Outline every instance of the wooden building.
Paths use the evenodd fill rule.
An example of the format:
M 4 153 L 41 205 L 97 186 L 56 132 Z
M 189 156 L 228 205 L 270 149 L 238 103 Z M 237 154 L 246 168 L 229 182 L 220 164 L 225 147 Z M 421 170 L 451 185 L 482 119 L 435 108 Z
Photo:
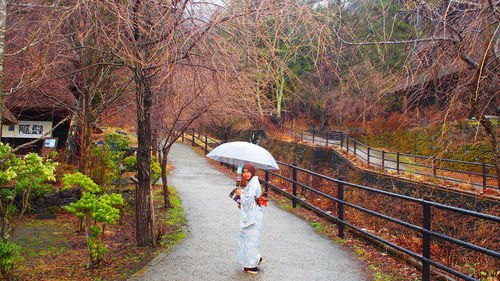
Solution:
M 53 128 L 70 114 L 67 106 L 54 102 L 54 99 L 50 99 L 39 93 L 25 93 L 9 96 L 6 100 L 6 107 L 16 119 L 16 122 L 2 123 L 2 129 L 1 142 L 8 143 L 13 147 L 21 145 L 39 138 L 45 135 L 46 141 L 41 140 L 19 151 L 18 154 L 25 154 L 31 152 L 41 152 L 43 146 L 48 146 L 55 150 L 59 150 L 63 148 L 67 138 L 69 127 L 69 120 L 62 123 L 55 128 Z M 61 102 L 72 102 L 72 96 L 68 93 L 61 92 L 57 94 L 60 98 Z

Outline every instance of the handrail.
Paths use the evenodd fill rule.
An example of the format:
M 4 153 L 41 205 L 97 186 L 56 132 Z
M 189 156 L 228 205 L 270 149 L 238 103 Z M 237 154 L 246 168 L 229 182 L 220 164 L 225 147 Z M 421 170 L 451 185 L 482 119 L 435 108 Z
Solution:
M 458 183 L 467 183 L 474 187 L 482 187 L 483 191 L 487 188 L 496 189 L 500 189 L 498 186 L 493 186 L 488 184 L 488 179 L 497 179 L 496 175 L 487 173 L 496 166 L 490 164 L 425 156 L 396 152 L 385 151 L 385 150 L 373 148 L 360 142 L 341 131 L 318 131 L 314 130 L 306 131 L 301 131 L 299 135 L 291 130 L 292 137 L 298 138 L 302 141 L 312 141 L 313 144 L 330 145 L 336 145 L 365 162 L 369 166 L 374 166 L 378 167 L 382 170 L 396 170 L 398 174 L 404 172 L 433 177 Z M 472 180 L 468 181 L 451 176 L 446 176 L 438 173 L 441 171 L 462 174 L 468 177 L 473 176 L 481 177 L 481 182 Z M 444 166 L 442 166 L 447 163 L 454 164 L 462 164 L 471 166 L 472 170 L 480 168 L 482 172 L 470 171 L 463 169 L 456 169 Z M 431 172 L 420 171 L 422 172 L 412 171 L 412 167 L 419 169 L 428 169 L 433 171 Z M 403 161 L 402 157 L 410 158 L 415 160 L 415 162 Z M 417 159 L 430 162 L 429 164 L 422 164 L 417 162 Z M 396 164 L 396 168 L 386 165 L 389 163 Z M 375 155 L 379 153 L 383 155 Z M 392 158 L 396 157 L 396 159 L 389 159 Z
M 287 177 L 274 172 L 264 171 L 266 180 L 262 180 L 266 190 L 270 187 L 274 190 L 292 199 L 292 206 L 296 207 L 297 203 L 314 211 L 329 219 L 338 225 L 339 229 L 339 237 L 344 238 L 344 227 L 348 227 L 353 231 L 369 237 L 396 250 L 422 261 L 422 281 L 430 281 L 430 267 L 433 266 L 448 273 L 466 280 L 478 280 L 464 273 L 433 260 L 431 256 L 430 247 L 431 241 L 434 237 L 471 250 L 480 253 L 499 259 L 500 253 L 432 230 L 432 208 L 437 208 L 491 222 L 498 224 L 500 223 L 500 217 L 443 204 L 427 200 L 404 195 L 348 182 L 343 180 L 332 178 L 298 166 L 293 164 L 277 161 L 278 164 L 292 169 L 293 178 Z M 401 199 L 421 205 L 423 211 L 422 226 L 410 223 L 355 204 L 344 199 L 344 189 L 347 187 L 358 189 L 375 193 L 393 198 Z M 349 207 L 396 224 L 408 229 L 422 233 L 422 254 L 416 253 L 367 231 L 348 222 L 345 218 L 348 213 L 344 211 L 344 207 Z M 299 197 L 297 193 L 297 185 L 336 203 L 338 208 L 337 217 L 322 209 Z M 337 197 L 325 193 L 299 182 L 297 175 L 298 171 L 335 183 L 337 186 Z M 198 133 L 198 137 L 195 136 L 195 130 L 192 130 L 191 138 L 191 144 L 205 149 L 205 153 L 208 153 L 207 136 L 201 137 L 201 133 Z M 293 184 L 293 189 L 292 193 L 282 189 L 271 182 L 269 176 L 277 177 L 288 182 Z M 202 144 L 196 143 L 197 138 Z

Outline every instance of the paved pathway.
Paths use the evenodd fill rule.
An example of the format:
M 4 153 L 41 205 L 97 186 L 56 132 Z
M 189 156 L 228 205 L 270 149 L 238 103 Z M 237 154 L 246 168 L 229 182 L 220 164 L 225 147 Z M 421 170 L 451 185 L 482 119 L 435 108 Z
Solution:
M 364 272 L 364 264 L 356 260 L 350 252 L 339 245 L 317 234 L 307 222 L 286 211 L 279 209 L 272 201 L 264 211 L 263 233 L 261 239 L 261 253 L 265 261 L 259 274 L 253 275 L 242 272 L 236 260 L 235 256 L 239 226 L 239 212 L 234 202 L 228 197 L 228 193 L 233 189 L 234 181 L 214 168 L 187 145 L 177 143 L 173 147 L 168 159 L 176 166 L 169 176 L 170 182 L 179 192 L 186 215 L 189 231 L 186 239 L 177 245 L 170 251 L 161 254 L 147 266 L 131 278 L 131 280 L 187 280 L 191 281 L 204 280 L 271 280 L 310 281 L 314 280 L 335 281 L 348 281 L 369 280 L 368 274 Z

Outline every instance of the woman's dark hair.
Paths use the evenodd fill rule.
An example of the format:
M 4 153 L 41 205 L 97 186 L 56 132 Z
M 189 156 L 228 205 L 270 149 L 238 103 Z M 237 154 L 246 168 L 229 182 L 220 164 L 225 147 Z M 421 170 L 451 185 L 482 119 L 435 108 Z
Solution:
M 246 169 L 251 173 L 252 177 L 255 176 L 255 167 L 251 164 L 246 164 L 243 166 L 243 170 Z

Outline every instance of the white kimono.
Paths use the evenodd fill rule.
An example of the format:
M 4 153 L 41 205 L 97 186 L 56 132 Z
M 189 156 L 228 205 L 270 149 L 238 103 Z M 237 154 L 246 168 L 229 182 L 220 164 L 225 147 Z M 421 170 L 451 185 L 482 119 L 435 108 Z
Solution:
M 258 249 L 263 215 L 263 208 L 256 203 L 256 198 L 259 198 L 262 194 L 261 187 L 257 176 L 255 176 L 250 179 L 242 193 L 240 198 L 241 208 L 241 216 L 240 225 L 241 229 L 239 235 L 237 253 L 237 258 L 241 265 L 244 267 L 252 268 L 257 266 L 261 257 Z

